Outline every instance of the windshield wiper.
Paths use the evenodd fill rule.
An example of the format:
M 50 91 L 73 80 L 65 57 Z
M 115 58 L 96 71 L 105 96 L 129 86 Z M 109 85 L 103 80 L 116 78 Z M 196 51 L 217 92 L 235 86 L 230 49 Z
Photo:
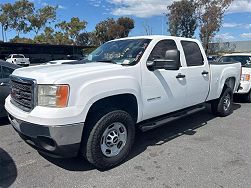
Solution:
M 110 63 L 117 64 L 115 61 L 111 60 L 97 60 L 97 62 Z

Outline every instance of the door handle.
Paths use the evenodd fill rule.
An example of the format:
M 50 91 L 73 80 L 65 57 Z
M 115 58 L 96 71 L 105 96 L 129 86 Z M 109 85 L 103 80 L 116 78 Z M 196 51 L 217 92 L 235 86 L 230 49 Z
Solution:
M 177 79 L 181 78 L 185 78 L 186 76 L 180 73 L 176 76 Z
M 208 74 L 209 74 L 209 72 L 204 70 L 201 74 L 203 75 Z

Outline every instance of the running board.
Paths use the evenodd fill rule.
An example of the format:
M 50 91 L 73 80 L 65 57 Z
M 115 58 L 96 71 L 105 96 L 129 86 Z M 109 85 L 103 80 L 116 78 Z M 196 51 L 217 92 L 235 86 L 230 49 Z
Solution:
M 139 129 L 143 131 L 144 132 L 161 126 L 165 124 L 178 119 L 182 117 L 193 114 L 205 109 L 205 106 L 203 105 L 196 105 L 198 106 L 188 108 L 175 112 L 165 115 L 164 115 L 154 118 L 147 120 L 144 121 L 138 124 Z

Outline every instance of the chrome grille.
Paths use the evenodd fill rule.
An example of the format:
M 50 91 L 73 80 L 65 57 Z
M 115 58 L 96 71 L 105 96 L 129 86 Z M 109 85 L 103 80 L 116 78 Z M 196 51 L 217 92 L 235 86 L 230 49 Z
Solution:
M 24 78 L 18 77 L 12 75 L 10 76 L 11 92 L 11 100 L 12 104 L 13 104 L 24 111 L 29 112 L 35 107 L 35 97 L 34 99 L 35 93 L 35 81 L 31 79 Z

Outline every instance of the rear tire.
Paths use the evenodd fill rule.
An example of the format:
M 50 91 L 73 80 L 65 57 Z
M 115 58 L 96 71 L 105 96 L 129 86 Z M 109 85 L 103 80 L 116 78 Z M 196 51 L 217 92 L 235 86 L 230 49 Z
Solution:
M 232 113 L 233 109 L 233 92 L 231 88 L 226 87 L 223 91 L 219 99 L 212 101 L 211 106 L 212 113 L 218 116 L 224 117 L 230 115 Z
M 134 141 L 135 133 L 135 124 L 131 115 L 124 111 L 120 110 L 105 110 L 107 111 L 93 113 L 89 116 L 87 122 L 87 128 L 83 131 L 86 131 L 83 136 L 82 147 L 84 147 L 84 156 L 89 162 L 95 166 L 100 169 L 108 169 L 113 167 L 117 165 L 123 161 L 128 155 L 132 147 Z

